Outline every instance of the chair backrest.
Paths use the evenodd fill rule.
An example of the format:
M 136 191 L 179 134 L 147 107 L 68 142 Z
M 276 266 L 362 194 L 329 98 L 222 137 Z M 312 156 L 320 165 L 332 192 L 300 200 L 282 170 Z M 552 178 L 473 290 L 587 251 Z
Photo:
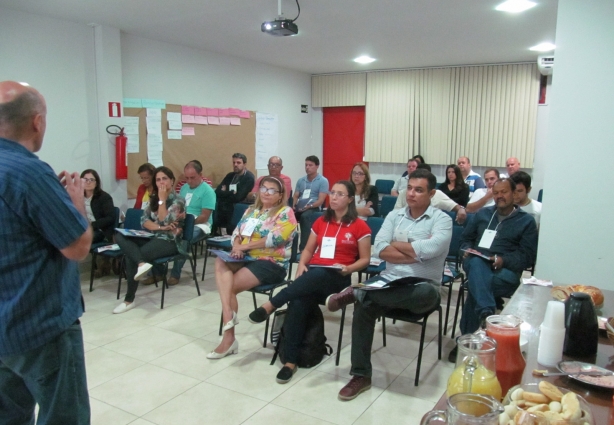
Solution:
M 119 207 L 114 207 L 114 213 L 115 221 L 114 228 L 119 228 L 120 224 L 120 219 L 121 211 Z
M 191 214 L 186 214 L 184 221 L 182 239 L 187 241 L 191 241 L 193 237 L 193 235 L 195 224 L 195 217 Z
M 373 245 L 376 237 L 381 228 L 382 225 L 384 221 L 384 218 L 380 217 L 368 217 L 367 220 L 367 225 L 370 227 L 371 231 L 371 245 Z
M 397 200 L 397 196 L 385 195 L 383 197 L 381 201 L 380 212 L 381 217 L 384 218 L 388 215 L 387 214 L 393 210 Z
M 542 201 L 543 197 L 543 189 L 540 189 L 538 193 L 538 196 L 537 201 L 541 203 L 544 201 Z
M 394 180 L 380 179 L 375 180 L 375 185 L 378 190 L 378 194 L 383 195 L 390 194 L 395 182 Z
M 141 222 L 141 218 L 143 215 L 143 210 L 133 208 L 129 208 L 126 212 L 124 223 L 124 229 L 142 230 Z
M 250 204 L 242 203 L 238 203 L 234 205 L 233 214 L 231 218 L 230 226 L 227 229 L 228 234 L 231 234 L 243 216 L 245 212 L 250 206 Z
M 448 256 L 451 257 L 459 258 L 460 254 L 460 242 L 462 234 L 464 230 L 464 227 L 455 224 L 452 228 L 453 232 L 452 231 L 452 236 L 449 247 Z

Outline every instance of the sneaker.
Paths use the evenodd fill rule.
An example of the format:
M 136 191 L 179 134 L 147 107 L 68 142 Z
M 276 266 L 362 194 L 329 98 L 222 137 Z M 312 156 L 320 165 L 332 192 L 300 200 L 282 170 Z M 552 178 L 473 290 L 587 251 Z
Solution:
M 269 315 L 263 307 L 259 307 L 251 313 L 249 314 L 248 319 L 251 323 L 257 324 L 266 321 L 269 316 Z
M 145 279 L 140 281 L 141 284 L 144 285 L 149 285 L 154 284 L 163 280 L 163 277 L 161 276 L 150 276 Z
M 353 293 L 353 289 L 351 286 L 336 294 L 332 294 L 327 298 L 325 303 L 329 311 L 334 312 L 339 310 L 346 306 L 355 302 L 356 301 L 355 297 Z
M 456 361 L 458 353 L 458 347 L 454 347 L 451 351 L 448 356 L 448 361 L 452 363 L 456 363 Z
M 153 267 L 152 264 L 148 263 L 144 263 L 143 265 L 139 266 L 137 272 L 134 277 L 135 280 L 137 280 Z
M 365 391 L 371 388 L 371 378 L 362 376 L 358 376 L 354 375 L 348 384 L 343 387 L 340 391 L 338 395 L 339 400 L 346 401 L 352 400 L 360 394 Z
M 174 277 L 170 277 L 167 281 L 168 285 L 171 286 L 177 285 L 179 283 L 179 279 Z
M 276 377 L 276 379 L 277 383 L 282 384 L 288 383 L 292 378 L 298 369 L 298 366 L 295 366 L 292 370 L 289 366 L 284 366 L 279 372 Z

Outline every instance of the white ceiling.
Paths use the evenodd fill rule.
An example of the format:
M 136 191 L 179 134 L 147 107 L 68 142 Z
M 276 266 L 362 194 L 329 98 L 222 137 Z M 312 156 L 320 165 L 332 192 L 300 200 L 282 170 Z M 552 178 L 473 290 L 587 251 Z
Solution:
M 529 11 L 514 15 L 497 11 L 493 8 L 504 0 L 300 0 L 301 14 L 297 21 L 300 35 L 292 37 L 274 37 L 260 31 L 261 22 L 277 17 L 277 0 L 0 0 L 0 6 L 82 23 L 96 23 L 116 27 L 129 34 L 239 57 L 314 74 L 364 70 L 535 61 L 538 54 L 527 49 L 543 41 L 555 42 L 557 0 L 534 0 L 539 4 Z M 281 0 L 285 18 L 295 18 L 297 11 L 295 0 Z M 368 65 L 355 64 L 351 59 L 364 54 L 370 55 L 378 60 Z

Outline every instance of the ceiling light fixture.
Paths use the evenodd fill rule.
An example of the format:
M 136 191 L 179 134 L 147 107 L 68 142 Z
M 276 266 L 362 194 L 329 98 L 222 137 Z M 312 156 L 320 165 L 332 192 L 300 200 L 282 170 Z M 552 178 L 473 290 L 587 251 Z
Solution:
M 366 55 L 364 55 L 354 59 L 353 61 L 362 64 L 368 64 L 374 62 L 376 59 L 370 57 Z
M 534 2 L 527 0 L 508 0 L 503 3 L 499 4 L 496 8 L 496 10 L 511 13 L 519 13 L 527 10 L 532 8 L 538 4 Z
M 533 51 L 542 52 L 546 52 L 554 50 L 556 46 L 553 44 L 548 42 L 544 42 L 530 48 L 529 50 Z

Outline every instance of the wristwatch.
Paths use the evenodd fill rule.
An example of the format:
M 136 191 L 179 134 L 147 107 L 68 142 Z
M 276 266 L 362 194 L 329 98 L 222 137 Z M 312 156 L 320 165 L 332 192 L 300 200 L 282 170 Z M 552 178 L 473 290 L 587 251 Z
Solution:
M 160 200 L 158 201 L 158 205 L 160 205 L 160 206 L 164 204 L 164 201 Z

